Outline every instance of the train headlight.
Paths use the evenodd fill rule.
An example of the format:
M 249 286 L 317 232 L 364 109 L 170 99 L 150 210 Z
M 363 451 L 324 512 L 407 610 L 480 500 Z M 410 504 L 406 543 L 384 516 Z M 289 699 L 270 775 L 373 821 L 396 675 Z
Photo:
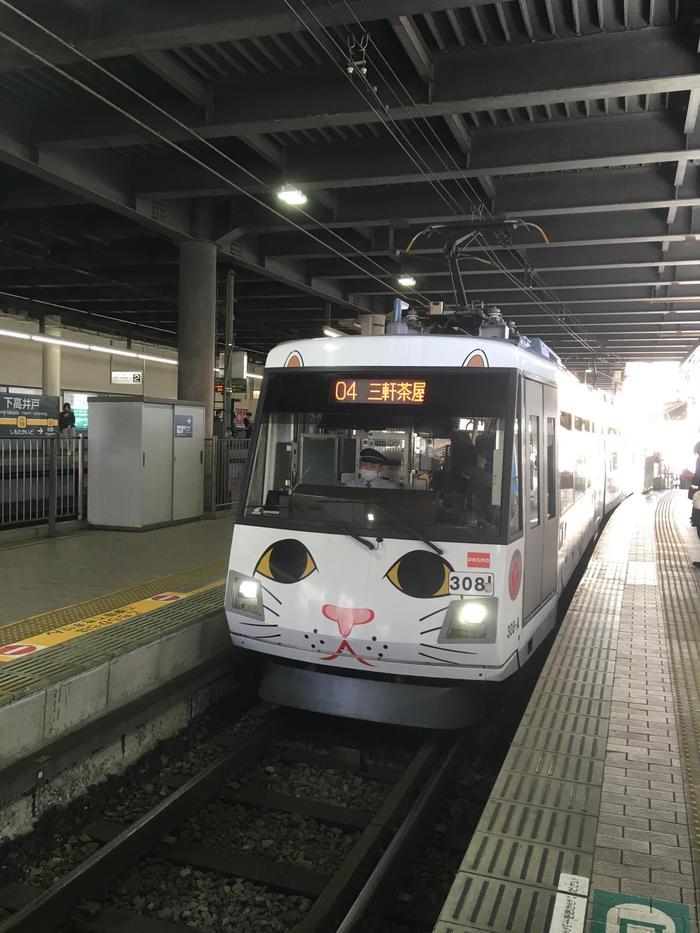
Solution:
M 456 613 L 457 622 L 470 625 L 475 625 L 483 623 L 487 617 L 488 611 L 487 607 L 483 602 L 475 600 L 465 600 Z
M 438 643 L 447 643 L 477 641 L 488 644 L 496 641 L 498 617 L 498 597 L 468 597 L 452 601 L 448 607 L 438 639 Z
M 232 571 L 229 575 L 227 586 L 226 605 L 232 610 L 253 617 L 262 619 L 264 616 L 262 602 L 262 589 L 258 581 L 249 577 L 238 574 Z

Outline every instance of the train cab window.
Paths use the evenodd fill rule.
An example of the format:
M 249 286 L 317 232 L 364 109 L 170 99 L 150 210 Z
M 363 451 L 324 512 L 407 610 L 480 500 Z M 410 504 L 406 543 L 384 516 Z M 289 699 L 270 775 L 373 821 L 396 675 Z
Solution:
M 270 373 L 259 410 L 260 426 L 240 519 L 338 533 L 350 528 L 353 533 L 407 536 L 413 527 L 435 540 L 501 540 L 519 528 L 521 507 L 518 457 L 513 455 L 516 385 L 514 372 L 432 371 L 418 380 L 414 374 L 373 374 L 364 369 L 356 377 L 319 371 Z
M 528 421 L 528 430 L 527 445 L 529 465 L 528 505 L 529 526 L 534 527 L 540 524 L 539 472 L 540 466 L 539 433 L 539 416 L 531 415 Z
M 555 469 L 555 419 L 551 417 L 547 417 L 546 424 L 547 486 L 547 518 L 554 518 L 556 515 L 556 492 Z

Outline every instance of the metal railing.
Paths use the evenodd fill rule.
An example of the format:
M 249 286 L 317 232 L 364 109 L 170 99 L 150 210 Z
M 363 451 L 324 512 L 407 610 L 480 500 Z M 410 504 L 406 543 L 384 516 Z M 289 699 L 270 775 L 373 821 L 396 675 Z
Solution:
M 54 530 L 56 520 L 83 519 L 85 512 L 87 446 L 82 436 L 71 437 L 31 439 L 0 439 L 0 529 L 48 522 L 50 532 Z
M 227 438 L 214 438 L 208 443 L 208 484 L 207 509 L 212 510 L 234 508 L 238 503 L 240 490 L 249 449 L 249 438 Z

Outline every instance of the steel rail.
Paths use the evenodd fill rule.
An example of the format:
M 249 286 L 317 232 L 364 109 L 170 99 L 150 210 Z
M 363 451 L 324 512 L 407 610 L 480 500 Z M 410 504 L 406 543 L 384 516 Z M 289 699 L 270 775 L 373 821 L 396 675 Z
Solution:
M 426 782 L 395 834 L 337 929 L 336 933 L 351 933 L 368 930 L 381 920 L 381 906 L 389 894 L 393 891 L 407 860 L 412 853 L 434 805 L 438 802 L 445 782 L 454 771 L 455 764 L 461 753 L 464 738 L 460 735 L 444 748 Z
M 231 747 L 229 751 L 190 779 L 182 786 L 125 829 L 109 842 L 51 886 L 37 898 L 0 923 L 0 933 L 47 933 L 60 925 L 80 901 L 94 895 L 120 874 L 134 865 L 135 861 L 152 847 L 160 837 L 180 822 L 211 796 L 234 775 L 248 767 L 266 751 L 280 732 L 281 716 L 268 722 L 251 735 L 245 737 Z

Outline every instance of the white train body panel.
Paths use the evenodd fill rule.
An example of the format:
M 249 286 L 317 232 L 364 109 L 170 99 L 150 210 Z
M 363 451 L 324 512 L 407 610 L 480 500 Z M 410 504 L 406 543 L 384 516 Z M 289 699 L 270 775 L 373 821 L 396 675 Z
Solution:
M 268 356 L 245 490 L 232 544 L 226 600 L 228 624 L 234 644 L 288 662 L 373 678 L 377 675 L 447 682 L 505 680 L 529 658 L 555 622 L 557 597 L 607 512 L 622 499 L 623 443 L 610 399 L 585 387 L 555 361 L 505 341 L 465 337 L 409 335 L 310 340 L 280 345 Z M 361 447 L 369 443 L 399 452 L 392 476 L 400 491 L 346 491 Z M 415 404 L 369 403 L 384 377 L 391 393 L 426 382 L 425 400 Z M 479 493 L 449 492 L 446 467 L 457 477 L 459 456 L 472 458 L 461 474 Z M 261 602 L 243 609 L 238 590 L 246 579 L 261 586 Z M 485 605 L 485 620 L 465 626 L 460 615 L 466 602 Z M 308 485 L 307 472 L 322 474 L 333 446 L 330 486 Z M 339 394 L 339 382 L 367 395 L 361 406 Z M 421 495 L 431 501 L 435 520 L 421 521 Z M 490 397 L 488 387 L 506 386 L 504 401 Z M 446 413 L 442 418 L 436 399 L 445 399 Z M 399 520 L 393 503 L 405 503 Z M 376 427 L 364 430 L 362 418 Z M 443 552 L 440 556 L 422 537 Z

